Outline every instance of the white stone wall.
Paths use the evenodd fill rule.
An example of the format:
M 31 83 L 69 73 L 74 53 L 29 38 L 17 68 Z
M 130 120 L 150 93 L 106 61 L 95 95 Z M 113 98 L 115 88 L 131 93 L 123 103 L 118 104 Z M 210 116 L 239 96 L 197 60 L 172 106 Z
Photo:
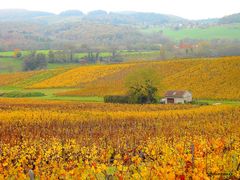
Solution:
M 181 103 L 184 104 L 184 99 L 182 98 L 174 98 L 174 103 L 177 104 Z
M 184 100 L 187 102 L 192 102 L 192 94 L 188 92 L 184 94 Z
M 189 97 L 185 97 L 184 100 L 187 102 L 192 102 L 192 96 L 187 96 Z

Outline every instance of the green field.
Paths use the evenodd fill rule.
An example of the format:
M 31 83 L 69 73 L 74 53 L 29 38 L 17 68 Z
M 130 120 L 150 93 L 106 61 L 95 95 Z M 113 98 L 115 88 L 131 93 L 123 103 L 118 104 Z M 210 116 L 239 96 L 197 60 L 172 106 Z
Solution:
M 172 29 L 174 28 L 166 28 L 156 27 L 140 29 L 141 32 L 149 34 L 154 33 L 161 32 L 166 36 L 177 41 L 187 38 L 194 39 L 201 39 L 205 40 L 220 39 L 240 39 L 240 24 L 235 24 L 233 25 L 219 25 L 206 28 L 184 28 L 177 30 Z
M 13 57 L 14 53 L 14 51 L 8 51 L 4 52 L 0 52 L 0 56 Z M 76 53 L 75 56 L 77 58 L 82 58 L 87 56 L 89 54 L 87 53 Z M 101 55 L 99 56 L 104 57 L 108 57 L 112 55 L 110 52 L 103 52 L 99 54 Z M 50 50 L 39 50 L 35 51 L 38 53 L 42 53 L 46 55 L 48 54 Z M 29 54 L 30 54 L 31 51 L 21 51 L 22 55 L 25 56 Z M 54 50 L 52 51 L 56 51 L 58 50 Z
M 20 59 L 12 58 L 8 57 L 10 58 L 0 58 L 0 74 L 7 73 L 17 72 L 22 71 L 22 65 L 23 61 Z M 79 64 L 75 63 L 64 64 L 60 63 L 48 63 L 48 65 L 47 69 L 55 69 L 61 67 L 70 67 L 79 66 Z
M 14 55 L 14 51 L 8 51 L 4 52 L 0 52 L 0 56 L 13 57 Z M 48 54 L 49 50 L 37 50 L 37 54 L 38 53 Z M 22 55 L 25 56 L 29 54 L 30 54 L 31 51 L 21 51 Z
M 6 52 L 0 52 L 0 56 L 7 56 L 3 58 L 0 58 L 0 74 L 5 73 L 17 72 L 22 71 L 22 63 L 23 63 L 22 59 L 18 59 L 12 57 L 14 53 L 13 51 L 10 51 Z M 121 57 L 123 61 L 134 60 L 154 60 L 159 59 L 160 56 L 159 51 L 130 51 L 124 50 L 126 51 L 117 51 L 117 55 Z M 65 64 L 61 63 L 48 63 L 48 69 L 53 69 L 61 67 L 72 67 L 80 65 L 77 63 L 69 63 Z M 104 58 L 111 57 L 113 53 L 107 52 L 103 52 L 99 54 L 99 56 Z M 80 59 L 85 57 L 89 54 L 85 53 L 77 53 L 76 52 L 75 57 Z M 36 52 L 42 52 L 40 53 L 48 54 L 49 50 L 39 50 Z M 21 51 L 23 55 L 24 56 L 28 55 L 31 51 Z
M 54 94 L 62 92 L 69 90 L 76 90 L 74 89 L 65 88 L 55 89 L 26 89 L 14 87 L 0 87 L 0 94 L 3 93 L 18 92 L 22 93 L 35 92 L 40 92 L 45 94 L 45 96 L 35 97 L 23 97 L 26 98 L 37 99 L 54 100 L 71 101 L 88 102 L 104 102 L 103 97 L 91 96 L 87 97 L 89 96 L 80 97 L 82 96 L 58 96 Z M 4 98 L 2 97 L 0 97 L 0 98 Z M 9 98 L 8 96 L 7 98 Z
M 21 71 L 22 67 L 22 60 L 13 58 L 0 58 L 0 73 L 7 73 L 12 72 Z

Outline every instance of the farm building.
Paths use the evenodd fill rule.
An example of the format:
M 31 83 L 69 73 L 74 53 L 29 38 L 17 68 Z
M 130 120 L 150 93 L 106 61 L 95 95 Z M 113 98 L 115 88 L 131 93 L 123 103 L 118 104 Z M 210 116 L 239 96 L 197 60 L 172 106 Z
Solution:
M 192 93 L 188 91 L 167 91 L 165 94 L 165 98 L 163 100 L 164 103 L 167 104 L 177 104 L 181 103 L 182 104 L 190 102 L 192 102 Z

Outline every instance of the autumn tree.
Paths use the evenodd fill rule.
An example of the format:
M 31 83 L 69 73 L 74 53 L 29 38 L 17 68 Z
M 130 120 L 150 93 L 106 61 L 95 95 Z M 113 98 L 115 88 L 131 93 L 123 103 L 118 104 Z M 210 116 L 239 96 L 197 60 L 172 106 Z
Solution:
M 129 102 L 132 103 L 137 103 L 141 104 L 150 103 L 156 103 L 157 101 L 157 96 L 158 88 L 160 84 L 160 80 L 154 68 L 152 67 L 146 67 L 148 68 L 141 69 L 136 71 L 129 75 L 128 76 L 126 80 L 126 86 L 128 89 Z
M 21 50 L 20 52 L 20 48 L 19 50 L 18 48 L 14 50 L 14 52 L 13 57 L 16 58 L 20 58 L 22 55 Z
M 45 54 L 41 53 L 31 52 L 29 55 L 24 58 L 23 66 L 23 70 L 26 71 L 36 70 L 43 69 L 47 68 L 47 60 Z

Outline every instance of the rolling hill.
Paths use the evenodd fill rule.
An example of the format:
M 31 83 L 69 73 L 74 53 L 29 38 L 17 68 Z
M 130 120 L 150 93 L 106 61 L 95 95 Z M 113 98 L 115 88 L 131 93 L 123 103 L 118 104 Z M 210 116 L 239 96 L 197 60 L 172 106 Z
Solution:
M 135 65 L 134 69 L 135 68 L 145 68 L 150 67 L 155 69 L 158 73 L 158 77 L 160 82 L 160 86 L 158 87 L 160 96 L 163 96 L 164 92 L 171 89 L 186 89 L 192 91 L 195 98 L 204 99 L 240 99 L 240 94 L 239 90 L 240 86 L 240 80 L 239 78 L 240 74 L 239 70 L 240 66 L 240 60 L 239 56 L 234 58 L 207 59 L 193 60 L 185 60 L 162 62 L 155 62 L 148 64 Z M 127 71 L 126 69 L 125 72 L 120 72 L 110 76 L 105 77 L 87 84 L 82 88 L 78 90 L 62 93 L 64 95 L 97 96 L 125 94 L 127 90 L 124 84 L 125 79 L 128 73 L 133 70 Z
M 70 20 L 79 21 L 83 20 L 88 21 L 93 21 L 98 23 L 102 23 L 106 24 L 110 23 L 115 24 L 139 24 L 137 25 L 144 24 L 150 24 L 148 25 L 158 24 L 158 25 L 166 23 L 178 23 L 188 21 L 185 19 L 177 16 L 171 15 L 162 14 L 154 13 L 132 12 L 111 12 L 109 13 L 105 11 L 101 10 L 97 10 L 89 12 L 86 14 L 78 10 L 70 10 L 64 11 L 59 14 L 49 13 L 50 12 L 32 11 L 20 9 L 4 9 L 0 11 L 0 22 L 13 21 L 11 22 L 23 21 L 27 22 L 46 23 L 57 23 L 62 20 L 63 21 L 68 21 Z M 75 17 L 75 19 L 71 18 Z
M 239 24 L 233 24 L 219 23 L 220 19 L 192 21 L 177 16 L 154 13 L 132 12 L 107 12 L 100 10 L 93 11 L 85 14 L 78 10 L 69 10 L 56 14 L 45 12 L 22 10 L 13 10 L 0 10 L 0 52 L 13 50 L 17 48 L 24 50 L 55 49 L 61 50 L 68 49 L 74 49 L 80 52 L 86 52 L 90 50 L 105 51 L 112 51 L 113 49 L 122 50 L 138 50 L 142 51 L 151 50 L 158 50 L 160 45 L 175 47 L 181 40 L 190 39 L 192 44 L 198 41 L 206 41 L 227 40 L 231 46 L 229 51 L 236 49 L 239 45 Z M 211 48 L 214 54 L 218 54 L 222 51 L 217 51 L 214 43 Z M 230 55 L 237 55 L 232 52 Z M 237 15 L 233 15 L 235 20 Z M 238 49 L 233 52 L 239 52 Z M 229 55 L 225 53 L 224 55 Z
M 219 23 L 224 24 L 239 23 L 240 23 L 240 13 L 236 13 L 238 14 L 235 14 L 227 16 L 224 17 L 219 20 Z
M 128 63 L 123 64 L 107 65 L 82 66 L 69 69 L 61 69 L 9 74 L 0 75 L 0 84 L 1 88 L 6 87 L 14 87 L 32 89 L 38 89 L 38 91 L 50 89 L 60 89 L 61 93 L 55 92 L 59 95 L 64 96 L 94 96 L 117 95 L 122 95 L 126 93 L 127 89 L 125 85 L 126 79 L 130 74 L 144 68 L 152 68 L 157 74 L 156 80 L 157 78 L 159 81 L 159 96 L 163 96 L 164 92 L 171 89 L 184 89 L 192 91 L 194 98 L 203 99 L 219 99 L 240 100 L 240 94 L 239 90 L 240 86 L 240 70 L 240 57 L 227 57 L 223 58 L 203 59 L 192 59 L 168 61 L 154 62 Z

